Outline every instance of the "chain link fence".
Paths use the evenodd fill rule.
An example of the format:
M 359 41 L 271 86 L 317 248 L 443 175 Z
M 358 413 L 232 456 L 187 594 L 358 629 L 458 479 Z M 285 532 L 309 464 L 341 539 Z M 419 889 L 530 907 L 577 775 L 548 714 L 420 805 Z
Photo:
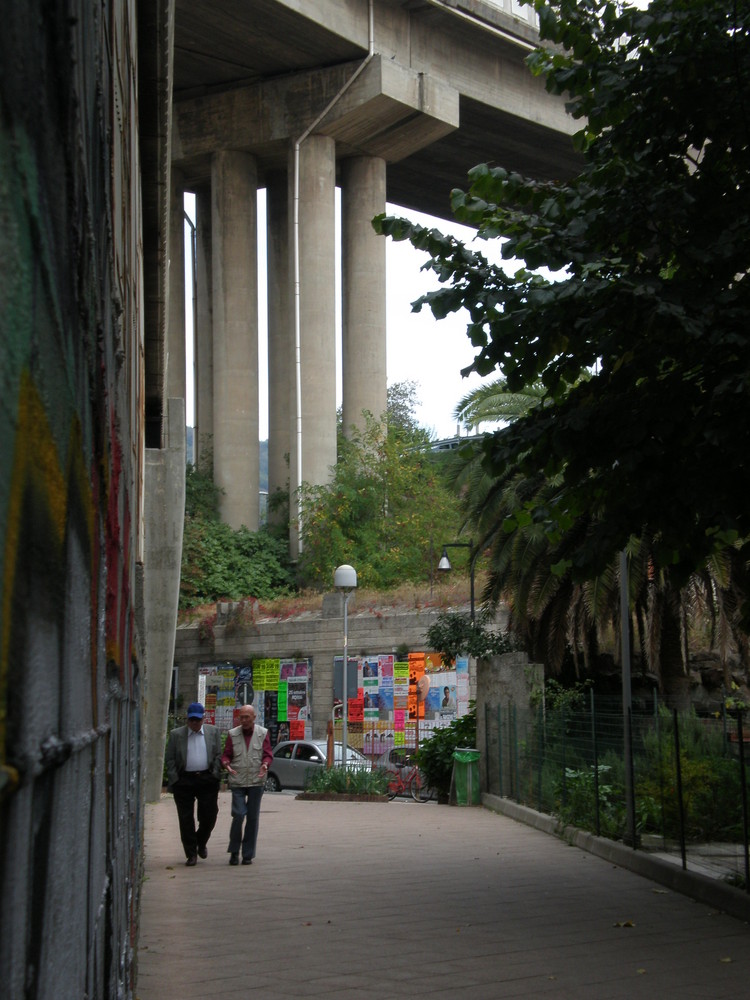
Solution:
M 742 711 L 706 718 L 681 714 L 654 703 L 650 710 L 633 710 L 625 716 L 620 703 L 595 698 L 592 691 L 587 703 L 574 707 L 520 709 L 511 703 L 485 706 L 484 790 L 559 818 L 560 822 L 629 844 L 709 876 L 719 878 L 750 892 L 750 859 L 748 849 L 748 775 L 746 743 L 750 742 Z M 626 760 L 626 723 L 631 751 Z

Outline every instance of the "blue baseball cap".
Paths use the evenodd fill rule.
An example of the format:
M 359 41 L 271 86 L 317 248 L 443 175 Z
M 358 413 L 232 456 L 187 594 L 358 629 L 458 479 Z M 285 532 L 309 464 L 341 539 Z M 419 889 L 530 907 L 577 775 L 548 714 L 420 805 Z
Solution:
M 187 714 L 187 718 L 203 718 L 205 714 L 204 707 L 201 703 L 193 702 L 188 707 Z

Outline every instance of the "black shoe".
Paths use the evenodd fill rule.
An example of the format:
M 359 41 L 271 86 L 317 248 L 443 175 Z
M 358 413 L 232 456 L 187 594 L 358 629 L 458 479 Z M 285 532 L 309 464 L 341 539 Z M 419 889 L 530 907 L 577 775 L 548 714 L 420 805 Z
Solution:
M 229 864 L 236 867 L 239 863 L 239 854 L 235 852 L 230 854 Z
M 207 857 L 207 848 L 204 844 L 204 846 L 198 848 L 198 856 L 202 859 L 206 859 Z
M 242 865 L 250 865 L 253 863 L 251 858 L 243 858 L 242 861 Z
M 197 865 L 197 855 L 191 855 L 186 859 L 185 865 L 191 867 Z

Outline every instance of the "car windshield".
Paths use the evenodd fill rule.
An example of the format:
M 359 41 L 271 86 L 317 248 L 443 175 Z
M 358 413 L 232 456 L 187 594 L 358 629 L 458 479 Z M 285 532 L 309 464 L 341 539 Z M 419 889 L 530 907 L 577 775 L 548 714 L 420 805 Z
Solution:
M 368 759 L 361 753 L 351 746 L 348 746 L 346 758 L 348 762 L 350 761 L 359 763 L 363 762 L 367 763 Z M 336 742 L 334 746 L 334 758 L 336 762 L 340 762 L 342 758 L 342 745 L 340 742 Z

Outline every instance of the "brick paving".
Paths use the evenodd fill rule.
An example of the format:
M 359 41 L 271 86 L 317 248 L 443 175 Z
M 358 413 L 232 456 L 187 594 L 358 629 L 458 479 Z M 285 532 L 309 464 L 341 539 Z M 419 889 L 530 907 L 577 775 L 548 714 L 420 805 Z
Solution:
M 186 869 L 171 795 L 145 808 L 145 869 L 139 939 L 137 1000 L 238 1000 L 256 995 L 266 1000 L 297 998 L 416 998 L 474 1000 L 517 997 L 574 998 L 578 1000 L 700 998 L 739 1000 L 750 995 L 750 926 L 745 922 L 494 811 L 398 801 L 387 803 L 336 803 L 299 800 L 289 793 L 263 795 L 257 858 L 252 866 L 229 867 L 226 850 L 230 817 L 230 795 L 222 791 L 218 824 L 210 841 L 208 859 Z

